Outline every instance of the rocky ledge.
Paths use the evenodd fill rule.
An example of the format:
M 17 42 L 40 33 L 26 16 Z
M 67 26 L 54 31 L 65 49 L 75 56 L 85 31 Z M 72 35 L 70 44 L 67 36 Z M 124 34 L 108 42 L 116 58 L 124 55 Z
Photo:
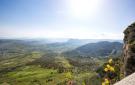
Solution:
M 120 81 L 113 85 L 135 85 L 135 73 L 134 73 L 130 75 Z

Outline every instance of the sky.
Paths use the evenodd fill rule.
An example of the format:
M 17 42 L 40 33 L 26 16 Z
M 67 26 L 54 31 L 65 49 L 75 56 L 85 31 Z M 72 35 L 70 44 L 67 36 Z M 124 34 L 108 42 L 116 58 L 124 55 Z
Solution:
M 88 39 L 123 39 L 123 32 L 126 27 L 135 21 L 135 0 L 0 0 L 0 38 L 67 38 Z

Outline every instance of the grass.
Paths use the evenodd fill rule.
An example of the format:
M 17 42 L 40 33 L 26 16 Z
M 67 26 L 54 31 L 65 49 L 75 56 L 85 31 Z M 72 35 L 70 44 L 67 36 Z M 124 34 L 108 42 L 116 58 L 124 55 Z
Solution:
M 67 79 L 66 77 L 67 73 L 57 73 L 57 70 L 50 69 L 46 69 L 42 68 L 41 67 L 36 65 L 31 65 L 33 66 L 29 66 L 21 67 L 12 72 L 8 72 L 7 74 L 0 78 L 0 83 L 7 82 L 12 85 L 12 84 L 15 85 L 55 85 L 59 83 L 63 82 Z
M 21 65 L 25 65 L 27 63 L 35 60 L 36 59 L 41 57 L 43 55 L 40 53 L 36 52 L 32 52 L 32 53 L 25 55 L 27 54 L 17 57 L 19 56 L 15 57 L 1 61 L 0 64 L 0 69 L 6 68 L 13 67 Z
M 22 68 L 20 69 L 22 70 L 18 71 L 10 72 L 7 74 L 8 76 L 17 80 L 26 81 L 30 81 L 32 78 L 32 80 L 35 79 L 39 79 L 48 77 L 54 75 L 57 71 L 56 70 L 48 69 L 40 68 L 40 66 L 27 66 Z
M 60 73 L 57 72 L 57 70 L 51 69 L 45 69 L 40 67 L 40 65 L 29 65 L 31 66 L 27 66 L 21 67 L 12 72 L 8 72 L 6 75 L 5 74 L 3 78 L 0 78 L 0 81 L 3 81 L 1 82 L 0 83 L 7 82 L 12 85 L 56 85 L 58 84 L 72 79 L 77 81 L 81 83 L 82 83 L 84 78 L 93 76 L 94 75 L 96 74 L 94 72 L 90 72 L 86 73 L 87 72 L 76 74 L 74 74 L 70 72 Z M 63 83 L 62 85 L 64 85 Z
M 95 73 L 97 72 L 81 72 L 83 73 L 75 74 L 74 73 L 74 78 L 78 83 L 78 85 L 82 85 L 82 84 L 86 78 L 87 79 L 88 79 L 97 74 Z
M 64 85 L 66 84 L 65 81 L 76 80 L 74 81 L 80 82 L 76 85 L 82 85 L 82 83 L 83 83 L 85 79 L 90 78 L 94 75 L 96 75 L 96 73 L 94 72 L 89 71 L 88 73 L 88 71 L 76 73 L 74 71 L 72 72 L 68 71 L 70 72 L 58 73 L 57 69 L 51 69 L 43 68 L 39 65 L 29 65 L 25 66 L 25 65 L 25 63 L 29 62 L 41 57 L 42 56 L 38 53 L 35 52 L 31 54 L 26 56 L 17 58 L 13 58 L 0 62 L 0 67 L 6 67 L 6 68 L 18 65 L 21 65 L 23 66 L 19 67 L 16 68 L 18 69 L 15 69 L 12 71 L 6 73 L 2 75 L 0 75 L 0 85 L 5 82 L 8 83 L 10 84 L 8 85 Z M 71 68 L 73 67 L 66 58 L 57 56 L 55 60 L 55 62 L 59 63 L 61 65 L 65 68 Z M 24 65 L 23 65 L 21 64 L 24 64 Z
M 56 57 L 56 61 L 54 61 L 62 65 L 63 67 L 68 68 L 72 67 L 72 65 L 70 65 L 68 60 L 63 57 Z

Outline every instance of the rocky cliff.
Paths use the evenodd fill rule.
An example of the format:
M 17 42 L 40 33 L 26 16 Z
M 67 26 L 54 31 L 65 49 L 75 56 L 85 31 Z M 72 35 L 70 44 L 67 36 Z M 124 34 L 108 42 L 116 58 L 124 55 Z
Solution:
M 127 28 L 124 32 L 124 45 L 123 52 L 124 66 L 124 75 L 127 76 L 133 73 L 134 71 L 135 73 L 135 23 L 132 23 L 131 25 L 127 27 Z
M 123 53 L 124 67 L 124 72 L 125 78 L 113 85 L 135 85 L 135 22 L 133 23 L 127 27 L 125 31 L 124 32 L 124 42 Z

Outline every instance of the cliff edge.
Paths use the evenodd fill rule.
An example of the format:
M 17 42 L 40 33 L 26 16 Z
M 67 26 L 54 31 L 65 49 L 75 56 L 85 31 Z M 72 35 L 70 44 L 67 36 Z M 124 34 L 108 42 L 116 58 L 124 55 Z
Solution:
M 123 52 L 124 66 L 124 75 L 127 76 L 133 73 L 134 71 L 135 73 L 135 22 L 133 23 L 129 26 L 127 28 L 124 32 L 124 45 Z
M 123 58 L 124 62 L 123 60 L 124 64 L 124 74 L 125 78 L 113 85 L 135 85 L 135 22 L 133 23 L 127 27 L 125 31 L 124 32 L 124 41 L 123 54 Z

